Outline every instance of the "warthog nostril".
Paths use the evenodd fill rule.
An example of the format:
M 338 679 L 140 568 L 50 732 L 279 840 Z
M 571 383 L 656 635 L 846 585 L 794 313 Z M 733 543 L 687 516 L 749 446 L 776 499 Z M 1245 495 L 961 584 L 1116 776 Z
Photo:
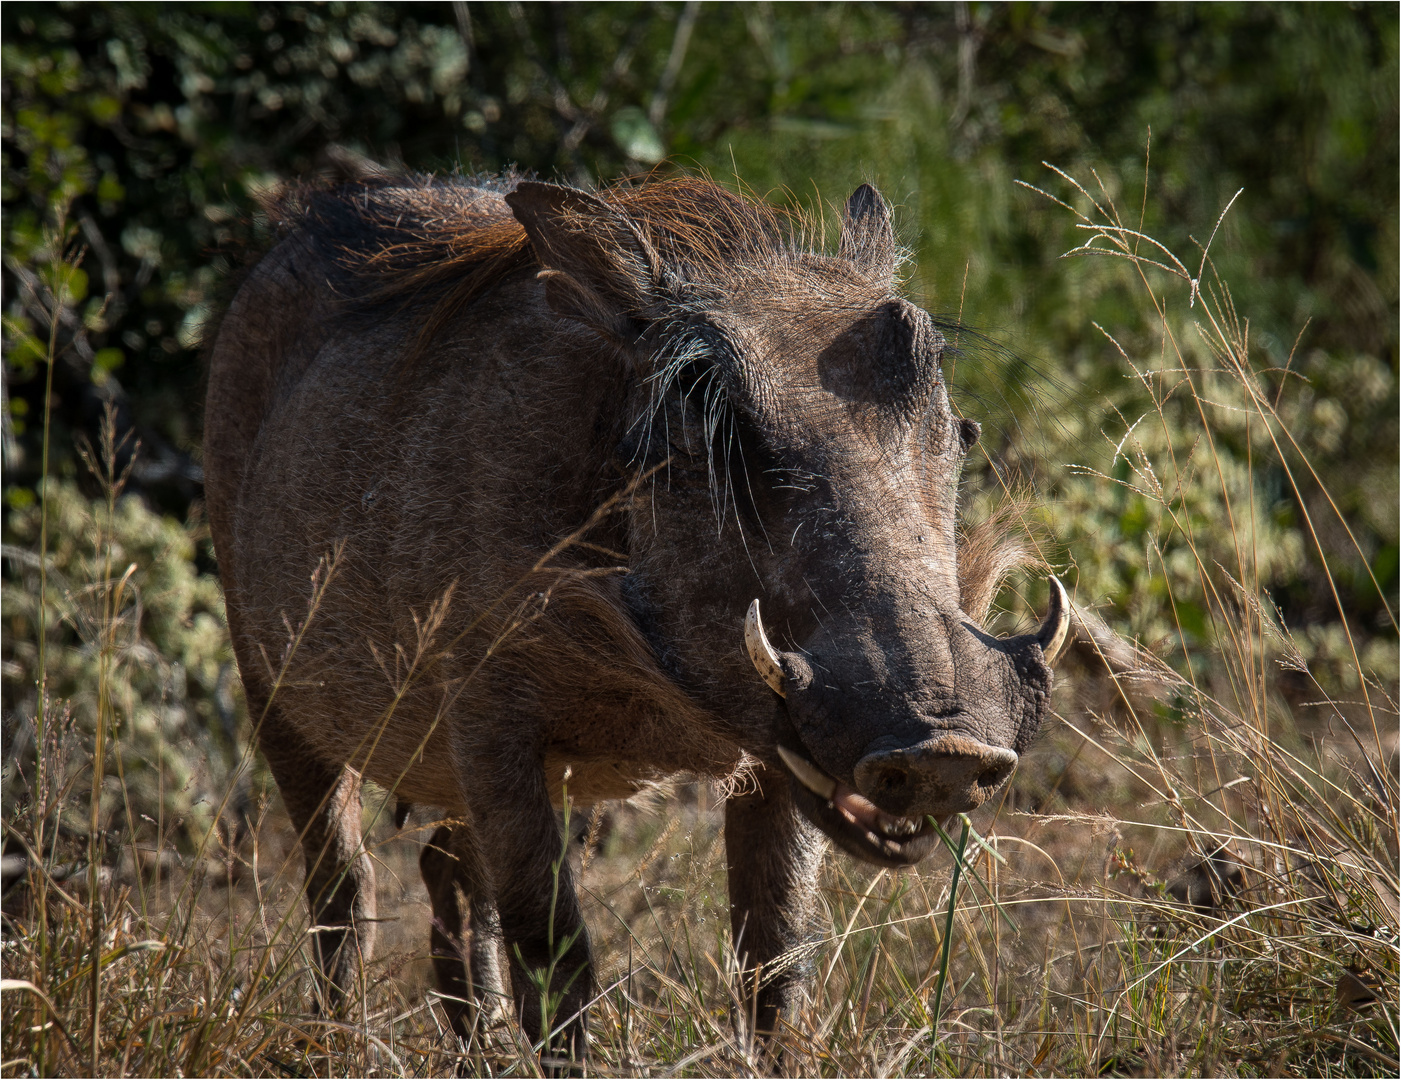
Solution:
M 875 781 L 880 788 L 894 790 L 903 787 L 908 781 L 908 775 L 904 770 L 890 769 L 883 769 Z
M 980 787 L 993 788 L 1001 785 L 1011 773 L 1013 765 L 1009 764 L 1002 764 L 985 770 L 977 778 L 977 782 Z

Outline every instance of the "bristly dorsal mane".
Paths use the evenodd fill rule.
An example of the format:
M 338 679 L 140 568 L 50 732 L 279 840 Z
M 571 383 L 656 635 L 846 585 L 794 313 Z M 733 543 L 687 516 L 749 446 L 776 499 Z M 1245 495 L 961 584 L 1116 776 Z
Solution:
M 425 302 L 431 306 L 423 334 L 431 336 L 463 308 L 510 274 L 542 265 L 525 232 L 503 199 L 522 178 L 508 173 L 498 178 L 408 176 L 363 180 L 329 189 L 298 187 L 268 208 L 280 229 L 303 232 L 343 273 L 334 284 L 341 296 L 359 301 Z M 667 262 L 695 280 L 725 279 L 740 264 L 756 265 L 803 253 L 802 237 L 813 232 L 808 221 L 701 178 L 681 177 L 633 186 L 617 185 L 598 195 L 632 219 Z

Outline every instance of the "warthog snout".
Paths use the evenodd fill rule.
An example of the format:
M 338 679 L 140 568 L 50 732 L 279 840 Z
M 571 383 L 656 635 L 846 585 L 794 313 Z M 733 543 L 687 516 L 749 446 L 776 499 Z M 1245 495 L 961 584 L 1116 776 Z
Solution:
M 910 817 L 930 816 L 940 819 L 979 807 L 1008 779 L 1019 758 L 1013 750 L 991 746 L 964 736 L 940 736 L 909 746 L 889 748 L 889 738 L 876 740 L 854 767 L 856 786 L 865 797 L 888 813 Z
M 1050 668 L 1066 639 L 1070 602 L 1053 577 L 1048 613 L 1038 631 L 1015 638 L 993 639 L 962 620 L 949 620 L 957 629 L 945 636 L 895 635 L 890 650 L 866 627 L 856 626 L 835 648 L 812 642 L 802 652 L 777 650 L 765 630 L 757 601 L 751 603 L 745 620 L 744 643 L 757 673 L 784 702 L 783 714 L 792 728 L 777 753 L 795 781 L 795 797 L 802 811 L 846 851 L 878 864 L 898 866 L 920 861 L 938 845 L 934 824 L 983 805 L 1008 780 L 1041 719 L 1050 685 Z

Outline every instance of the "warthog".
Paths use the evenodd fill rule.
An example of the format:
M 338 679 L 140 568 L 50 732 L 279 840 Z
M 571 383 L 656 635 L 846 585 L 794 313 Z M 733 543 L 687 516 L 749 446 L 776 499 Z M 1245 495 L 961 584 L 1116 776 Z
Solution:
M 668 773 L 749 777 L 723 809 L 733 939 L 761 1031 L 802 994 L 805 965 L 773 963 L 808 937 L 824 840 L 884 867 L 914 864 L 936 846 L 935 821 L 980 805 L 1006 780 L 1043 718 L 1069 611 L 1059 584 L 1039 632 L 996 640 L 966 612 L 986 610 L 998 556 L 959 554 L 955 516 L 960 466 L 980 427 L 952 412 L 939 361 L 947 344 L 938 324 L 895 291 L 896 250 L 888 204 L 868 185 L 845 203 L 838 254 L 810 250 L 792 219 L 703 179 L 679 179 L 593 194 L 547 183 L 403 178 L 298 192 L 273 209 L 284 236 L 249 274 L 226 313 L 212 350 L 205 449 L 208 506 L 235 649 L 261 746 L 303 843 L 318 962 L 334 986 L 348 985 L 375 941 L 375 884 L 360 832 L 361 776 L 460 821 L 437 831 L 420 859 L 434 913 L 431 953 L 459 1033 L 505 988 L 497 956 L 503 944 L 518 1017 L 531 1040 L 543 1038 L 538 977 L 551 962 L 576 1051 L 591 990 L 590 953 L 553 806 L 625 797 Z

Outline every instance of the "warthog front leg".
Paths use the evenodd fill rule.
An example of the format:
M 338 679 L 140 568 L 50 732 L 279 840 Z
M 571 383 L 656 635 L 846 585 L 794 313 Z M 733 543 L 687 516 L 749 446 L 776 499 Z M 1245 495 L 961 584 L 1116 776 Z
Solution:
M 523 1031 L 534 1044 L 546 1039 L 545 1020 L 553 1029 L 564 1028 L 544 1052 L 581 1060 L 586 1054 L 586 1005 L 594 990 L 589 943 L 543 770 L 538 761 L 507 770 L 501 766 L 514 755 L 497 752 L 474 775 L 468 799 L 476 842 L 496 888 L 496 907 L 509 960 L 513 995 Z
M 455 1034 L 469 1042 L 474 1032 L 504 1012 L 506 998 L 497 957 L 501 934 L 489 875 L 485 871 L 470 826 L 459 824 L 438 828 L 420 856 L 420 868 L 432 905 L 431 954 L 440 991 L 445 995 L 444 1005 Z
M 361 775 L 353 769 L 324 765 L 273 710 L 265 717 L 258 741 L 275 779 L 292 823 L 301 838 L 306 865 L 305 891 L 311 915 L 315 956 L 334 1007 L 356 983 L 363 964 L 370 959 L 377 931 L 375 880 L 371 860 L 361 844 Z
M 827 844 L 821 833 L 804 820 L 790 798 L 789 779 L 770 771 L 760 774 L 761 791 L 728 799 L 725 805 L 725 838 L 733 937 L 742 975 L 741 991 L 746 1010 L 743 1025 L 762 1035 L 776 1031 L 781 1014 L 793 1012 L 802 1000 L 812 970 L 811 957 L 805 951 L 816 911 L 817 875 Z

